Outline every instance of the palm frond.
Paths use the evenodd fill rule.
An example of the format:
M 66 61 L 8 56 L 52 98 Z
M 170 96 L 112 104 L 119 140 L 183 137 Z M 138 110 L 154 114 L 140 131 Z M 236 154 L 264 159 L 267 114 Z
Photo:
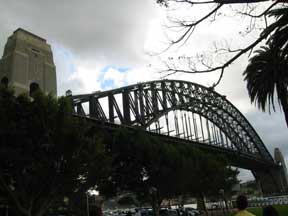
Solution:
M 268 12 L 268 16 L 273 16 L 277 18 L 281 17 L 282 16 L 287 15 L 288 11 L 288 7 L 286 6 L 278 8 L 272 10 Z
M 267 27 L 262 33 L 263 34 L 267 34 L 265 35 L 271 34 L 268 39 L 266 43 L 272 44 L 276 47 L 282 48 L 283 49 L 288 50 L 287 46 L 288 46 L 287 42 L 288 36 L 288 8 L 287 6 L 275 9 L 268 12 L 268 16 L 274 16 L 276 19 L 276 21 Z
M 254 52 L 256 54 L 249 60 L 249 64 L 243 74 L 244 76 L 244 80 L 247 81 L 247 87 L 251 102 L 256 104 L 258 108 L 264 111 L 268 108 L 270 113 L 271 108 L 275 111 L 274 97 L 276 88 L 278 97 L 279 97 L 278 88 L 279 90 L 279 85 L 283 85 L 283 81 L 288 79 L 288 74 L 287 67 L 288 63 L 281 54 L 281 50 L 276 47 L 272 44 L 268 44 L 266 47 L 262 47 L 258 50 Z

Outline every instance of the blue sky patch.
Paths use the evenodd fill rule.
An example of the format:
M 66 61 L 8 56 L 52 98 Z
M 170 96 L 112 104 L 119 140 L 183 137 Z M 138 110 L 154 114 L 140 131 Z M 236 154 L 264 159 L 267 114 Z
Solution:
M 125 72 L 129 70 L 131 68 L 127 67 L 119 67 L 112 65 L 107 65 L 103 68 L 102 68 L 101 72 L 105 73 L 106 72 L 111 68 L 112 69 L 114 69 L 120 72 Z
M 107 65 L 101 69 L 101 73 L 102 73 L 100 78 L 101 84 L 101 89 L 106 90 L 112 89 L 118 87 L 116 83 L 115 83 L 113 79 L 108 79 L 104 80 L 104 75 L 109 69 L 113 69 L 119 71 L 117 72 L 124 73 L 131 69 L 128 67 L 118 67 L 114 65 Z
M 101 82 L 101 89 L 106 90 L 112 89 L 113 88 L 115 84 L 113 80 L 112 79 L 108 79 Z

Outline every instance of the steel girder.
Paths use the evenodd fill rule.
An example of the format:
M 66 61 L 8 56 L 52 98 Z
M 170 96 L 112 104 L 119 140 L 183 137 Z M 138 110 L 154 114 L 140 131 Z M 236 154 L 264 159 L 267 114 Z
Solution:
M 146 128 L 162 116 L 173 110 L 183 110 L 190 111 L 204 117 L 215 124 L 231 141 L 235 147 L 235 151 L 258 159 L 260 158 L 270 163 L 275 163 L 259 136 L 247 120 L 239 110 L 222 95 L 219 94 L 211 89 L 198 84 L 185 81 L 173 80 L 157 80 L 128 86 L 112 90 L 102 92 L 98 92 L 90 94 L 71 96 L 73 103 L 75 113 L 87 117 L 109 122 Z M 85 110 L 85 103 L 89 103 Z

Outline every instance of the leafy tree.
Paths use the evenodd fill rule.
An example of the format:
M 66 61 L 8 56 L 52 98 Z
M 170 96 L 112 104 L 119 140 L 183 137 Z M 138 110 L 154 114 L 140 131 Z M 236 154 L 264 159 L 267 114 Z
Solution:
M 185 146 L 168 143 L 160 143 L 158 139 L 152 136 L 148 136 L 144 132 L 140 130 L 136 132 L 130 131 L 126 129 L 121 129 L 112 135 L 114 141 L 111 148 L 112 162 L 113 166 L 110 181 L 106 182 L 106 187 L 100 187 L 108 190 L 99 192 L 105 193 L 116 193 L 126 191 L 134 192 L 139 198 L 149 200 L 152 206 L 155 215 L 158 215 L 160 206 L 164 199 L 169 199 L 178 197 L 182 195 L 196 196 L 203 195 L 218 194 L 220 188 L 228 191 L 229 184 L 231 179 L 236 180 L 236 173 L 231 173 L 226 161 L 222 158 L 209 155 L 204 152 L 197 150 L 190 146 Z
M 120 198 L 117 203 L 120 205 L 125 206 L 130 206 L 134 205 L 134 206 L 138 204 L 138 203 L 135 199 L 134 197 L 130 196 L 125 196 L 121 198 Z
M 237 177 L 238 171 L 230 168 L 226 160 L 222 157 L 209 154 L 204 151 L 197 150 L 190 146 L 180 146 L 169 144 L 163 144 L 163 148 L 157 158 L 151 159 L 153 167 L 147 169 L 148 177 L 147 181 L 149 185 L 157 189 L 157 193 L 158 209 L 163 199 L 175 198 L 184 195 L 201 198 L 203 200 L 204 196 L 212 196 L 219 195 L 219 189 L 223 189 L 228 192 L 230 191 L 233 185 L 238 182 Z M 202 207 L 205 211 L 205 206 Z
M 108 134 L 104 135 L 105 139 L 104 143 L 109 143 L 108 151 L 111 156 L 111 166 L 110 175 L 107 181 L 101 182 L 99 186 L 100 194 L 105 195 L 107 198 L 115 195 L 120 192 L 127 191 L 134 191 L 142 185 L 145 174 L 143 169 L 144 167 L 143 163 L 144 159 L 146 153 L 141 144 L 143 140 L 140 139 L 138 140 L 139 137 L 131 132 L 124 128 L 119 129 Z
M 21 95 L 17 97 L 13 97 L 13 91 L 2 86 L 0 90 L 0 191 L 8 201 L 11 207 L 17 215 L 34 216 L 41 216 L 54 204 L 59 201 L 63 201 L 65 196 L 69 196 L 75 193 L 84 192 L 96 184 L 104 175 L 103 168 L 108 162 L 103 146 L 90 124 L 84 120 L 73 117 L 70 104 L 65 98 L 56 99 L 49 95 L 45 96 L 39 91 L 34 93 L 32 99 L 25 95 Z
M 184 155 L 185 161 L 182 165 L 186 166 L 183 170 L 183 174 L 182 178 L 185 178 L 186 184 L 183 188 L 183 193 L 187 193 L 191 196 L 197 197 L 201 201 L 197 204 L 199 204 L 199 208 L 206 211 L 206 208 L 203 201 L 204 197 L 212 197 L 219 196 L 219 190 L 222 189 L 228 194 L 231 190 L 233 185 L 238 184 L 237 176 L 239 172 L 229 166 L 228 161 L 220 155 L 212 155 L 204 151 L 194 150 L 186 146 L 187 149 L 181 154 Z
M 287 126 L 288 128 L 288 100 L 287 102 L 288 94 L 288 60 L 287 56 L 288 52 L 287 39 L 288 34 L 287 27 L 288 8 L 281 8 L 270 13 L 278 18 L 278 21 L 272 26 L 269 28 L 276 28 L 275 34 L 270 37 L 267 45 L 256 51 L 256 55 L 251 58 L 249 64 L 246 69 L 244 73 L 245 79 L 247 82 L 247 87 L 251 102 L 255 102 L 258 106 L 258 107 L 264 111 L 268 108 L 270 113 L 271 107 L 275 111 L 274 101 L 275 89 L 277 94 L 278 100 L 282 107 L 284 113 Z M 282 24 L 285 23 L 285 29 L 281 28 Z
M 257 51 L 257 54 L 250 59 L 250 62 L 246 69 L 244 73 L 245 79 L 247 82 L 247 87 L 251 101 L 257 104 L 259 108 L 265 111 L 268 104 L 269 112 L 271 107 L 275 112 L 274 100 L 275 90 L 276 90 L 279 101 L 283 109 L 287 125 L 288 127 L 288 105 L 287 100 L 288 94 L 287 89 L 288 79 L 287 68 L 288 70 L 287 58 L 280 49 L 270 44 L 266 47 L 262 47 L 262 49 Z

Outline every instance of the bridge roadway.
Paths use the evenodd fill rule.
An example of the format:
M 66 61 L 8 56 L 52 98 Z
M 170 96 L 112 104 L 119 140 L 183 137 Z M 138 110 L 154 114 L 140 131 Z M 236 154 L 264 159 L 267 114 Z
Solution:
M 74 109 L 74 114 L 93 122 L 96 127 L 109 130 L 114 130 L 120 127 L 124 127 L 132 131 L 143 129 L 150 136 L 155 136 L 164 143 L 171 143 L 191 145 L 197 148 L 206 150 L 213 153 L 220 153 L 225 155 L 233 166 L 251 170 L 256 179 L 260 183 L 263 193 L 267 194 L 283 192 L 288 188 L 287 178 L 283 166 L 284 161 L 274 160 L 255 130 L 240 111 L 230 102 L 224 96 L 219 94 L 212 89 L 201 85 L 185 81 L 173 80 L 157 80 L 138 84 L 102 92 L 98 91 L 91 94 L 77 95 L 68 94 Z
M 75 114 L 74 116 L 77 117 L 82 118 L 90 122 L 92 122 L 95 129 L 111 131 L 112 132 L 121 128 L 126 129 L 132 133 L 136 133 L 139 130 L 143 130 L 148 136 L 155 137 L 162 143 L 172 144 L 187 145 L 194 147 L 201 150 L 207 151 L 211 153 L 223 154 L 229 161 L 231 165 L 237 167 L 250 170 L 260 170 L 272 168 L 276 168 L 279 166 L 273 162 L 253 157 L 251 155 L 239 152 L 235 152 L 234 150 L 218 147 L 201 142 L 197 142 L 193 140 L 186 140 L 181 138 L 170 136 L 165 135 L 149 131 L 144 130 L 139 127 L 135 127 L 126 125 L 122 125 L 103 121 Z

